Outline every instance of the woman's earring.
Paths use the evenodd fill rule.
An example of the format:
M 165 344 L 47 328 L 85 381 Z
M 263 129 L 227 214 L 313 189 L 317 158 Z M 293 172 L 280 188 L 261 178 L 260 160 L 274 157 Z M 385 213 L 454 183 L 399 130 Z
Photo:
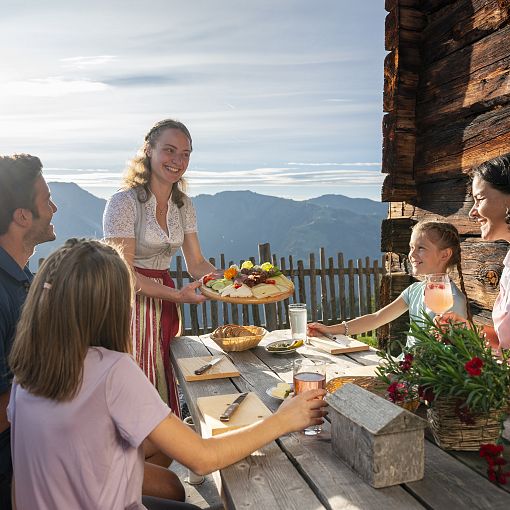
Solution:
M 506 223 L 509 224 L 510 224 L 510 208 L 508 207 L 506 207 L 505 218 Z

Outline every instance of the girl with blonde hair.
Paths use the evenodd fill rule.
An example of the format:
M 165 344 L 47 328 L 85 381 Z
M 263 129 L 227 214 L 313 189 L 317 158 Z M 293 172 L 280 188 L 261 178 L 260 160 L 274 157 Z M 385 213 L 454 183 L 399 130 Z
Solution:
M 452 309 L 458 316 L 466 318 L 469 314 L 461 264 L 461 252 L 460 239 L 457 229 L 450 223 L 434 221 L 424 221 L 416 224 L 413 228 L 410 241 L 410 250 L 408 258 L 412 268 L 413 276 L 423 276 L 430 274 L 446 273 L 450 268 L 457 268 L 462 291 L 451 280 L 451 286 L 454 303 Z M 402 292 L 400 296 L 391 303 L 374 313 L 369 314 L 334 325 L 328 326 L 318 323 L 312 323 L 308 325 L 308 336 L 318 336 L 323 333 L 348 335 L 357 334 L 376 329 L 394 320 L 409 310 L 410 319 L 419 322 L 425 310 L 432 319 L 436 314 L 427 308 L 424 301 L 425 281 L 419 281 L 412 284 Z M 412 346 L 416 341 L 414 337 L 409 335 L 407 339 L 407 347 Z
M 196 281 L 181 289 L 176 289 L 168 271 L 173 255 L 181 248 L 185 258 L 188 271 L 196 280 L 215 269 L 203 256 L 197 234 L 196 214 L 191 200 L 184 192 L 185 187 L 184 176 L 188 166 L 192 150 L 192 138 L 185 125 L 172 119 L 166 119 L 155 124 L 146 134 L 143 145 L 128 166 L 125 176 L 123 190 L 113 195 L 106 205 L 103 222 L 104 237 L 122 248 L 125 257 L 135 274 L 137 291 L 132 323 L 133 349 L 136 359 L 149 379 L 156 387 L 162 398 L 167 401 L 175 414 L 180 416 L 180 409 L 176 383 L 169 357 L 170 340 L 178 334 L 180 322 L 176 303 L 200 303 L 205 300 L 205 296 L 195 293 L 201 282 Z
M 144 468 L 143 442 L 147 438 L 164 453 L 200 474 L 209 473 L 238 461 L 281 435 L 323 422 L 325 390 L 313 390 L 286 401 L 275 414 L 251 426 L 208 439 L 202 439 L 177 417 L 162 400 L 131 356 L 130 322 L 133 287 L 130 269 L 116 249 L 98 241 L 72 240 L 48 257 L 34 279 L 23 310 L 9 361 L 14 377 L 8 411 L 12 429 L 12 444 L 16 502 L 19 509 L 89 508 L 114 510 L 146 508 L 142 502 L 142 483 Z M 164 508 L 190 508 L 189 505 L 169 502 Z

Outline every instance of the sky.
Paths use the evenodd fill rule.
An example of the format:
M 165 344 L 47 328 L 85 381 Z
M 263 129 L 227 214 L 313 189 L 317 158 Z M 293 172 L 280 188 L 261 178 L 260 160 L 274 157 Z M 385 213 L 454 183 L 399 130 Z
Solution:
M 227 190 L 245 190 L 299 200 L 331 193 L 381 200 L 382 109 L 385 11 L 383 0 L 183 0 L 120 1 L 2 0 L 2 15 L 0 19 L 0 54 L 3 68 L 0 77 L 0 154 L 25 152 L 41 157 L 47 181 L 74 182 L 97 196 L 107 197 L 120 187 L 124 166 L 142 144 L 144 135 L 156 121 L 171 117 L 186 123 L 192 134 L 194 150 L 186 176 L 191 196 L 203 193 L 212 194 Z

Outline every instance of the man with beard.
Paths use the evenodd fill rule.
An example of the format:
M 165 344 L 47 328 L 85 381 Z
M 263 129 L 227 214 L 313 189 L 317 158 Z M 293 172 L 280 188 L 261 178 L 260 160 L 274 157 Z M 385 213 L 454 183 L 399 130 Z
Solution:
M 51 199 L 49 187 L 42 175 L 42 165 L 39 158 L 24 154 L 11 156 L 0 156 L 0 385 L 0 508 L 7 510 L 11 508 L 11 489 L 12 469 L 10 445 L 10 428 L 6 412 L 12 379 L 8 365 L 8 355 L 14 339 L 16 325 L 32 279 L 32 274 L 27 265 L 36 245 L 55 239 L 54 226 L 50 223 L 57 208 Z

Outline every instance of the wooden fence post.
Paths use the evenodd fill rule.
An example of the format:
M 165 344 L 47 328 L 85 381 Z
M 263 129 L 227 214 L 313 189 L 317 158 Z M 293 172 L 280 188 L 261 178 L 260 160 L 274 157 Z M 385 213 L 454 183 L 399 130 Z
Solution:
M 266 329 L 270 331 L 277 329 L 276 311 L 276 307 L 274 303 L 264 305 L 264 309 L 266 321 Z M 272 260 L 271 256 L 270 245 L 269 243 L 258 244 L 259 254 L 259 259 L 260 263 Z

